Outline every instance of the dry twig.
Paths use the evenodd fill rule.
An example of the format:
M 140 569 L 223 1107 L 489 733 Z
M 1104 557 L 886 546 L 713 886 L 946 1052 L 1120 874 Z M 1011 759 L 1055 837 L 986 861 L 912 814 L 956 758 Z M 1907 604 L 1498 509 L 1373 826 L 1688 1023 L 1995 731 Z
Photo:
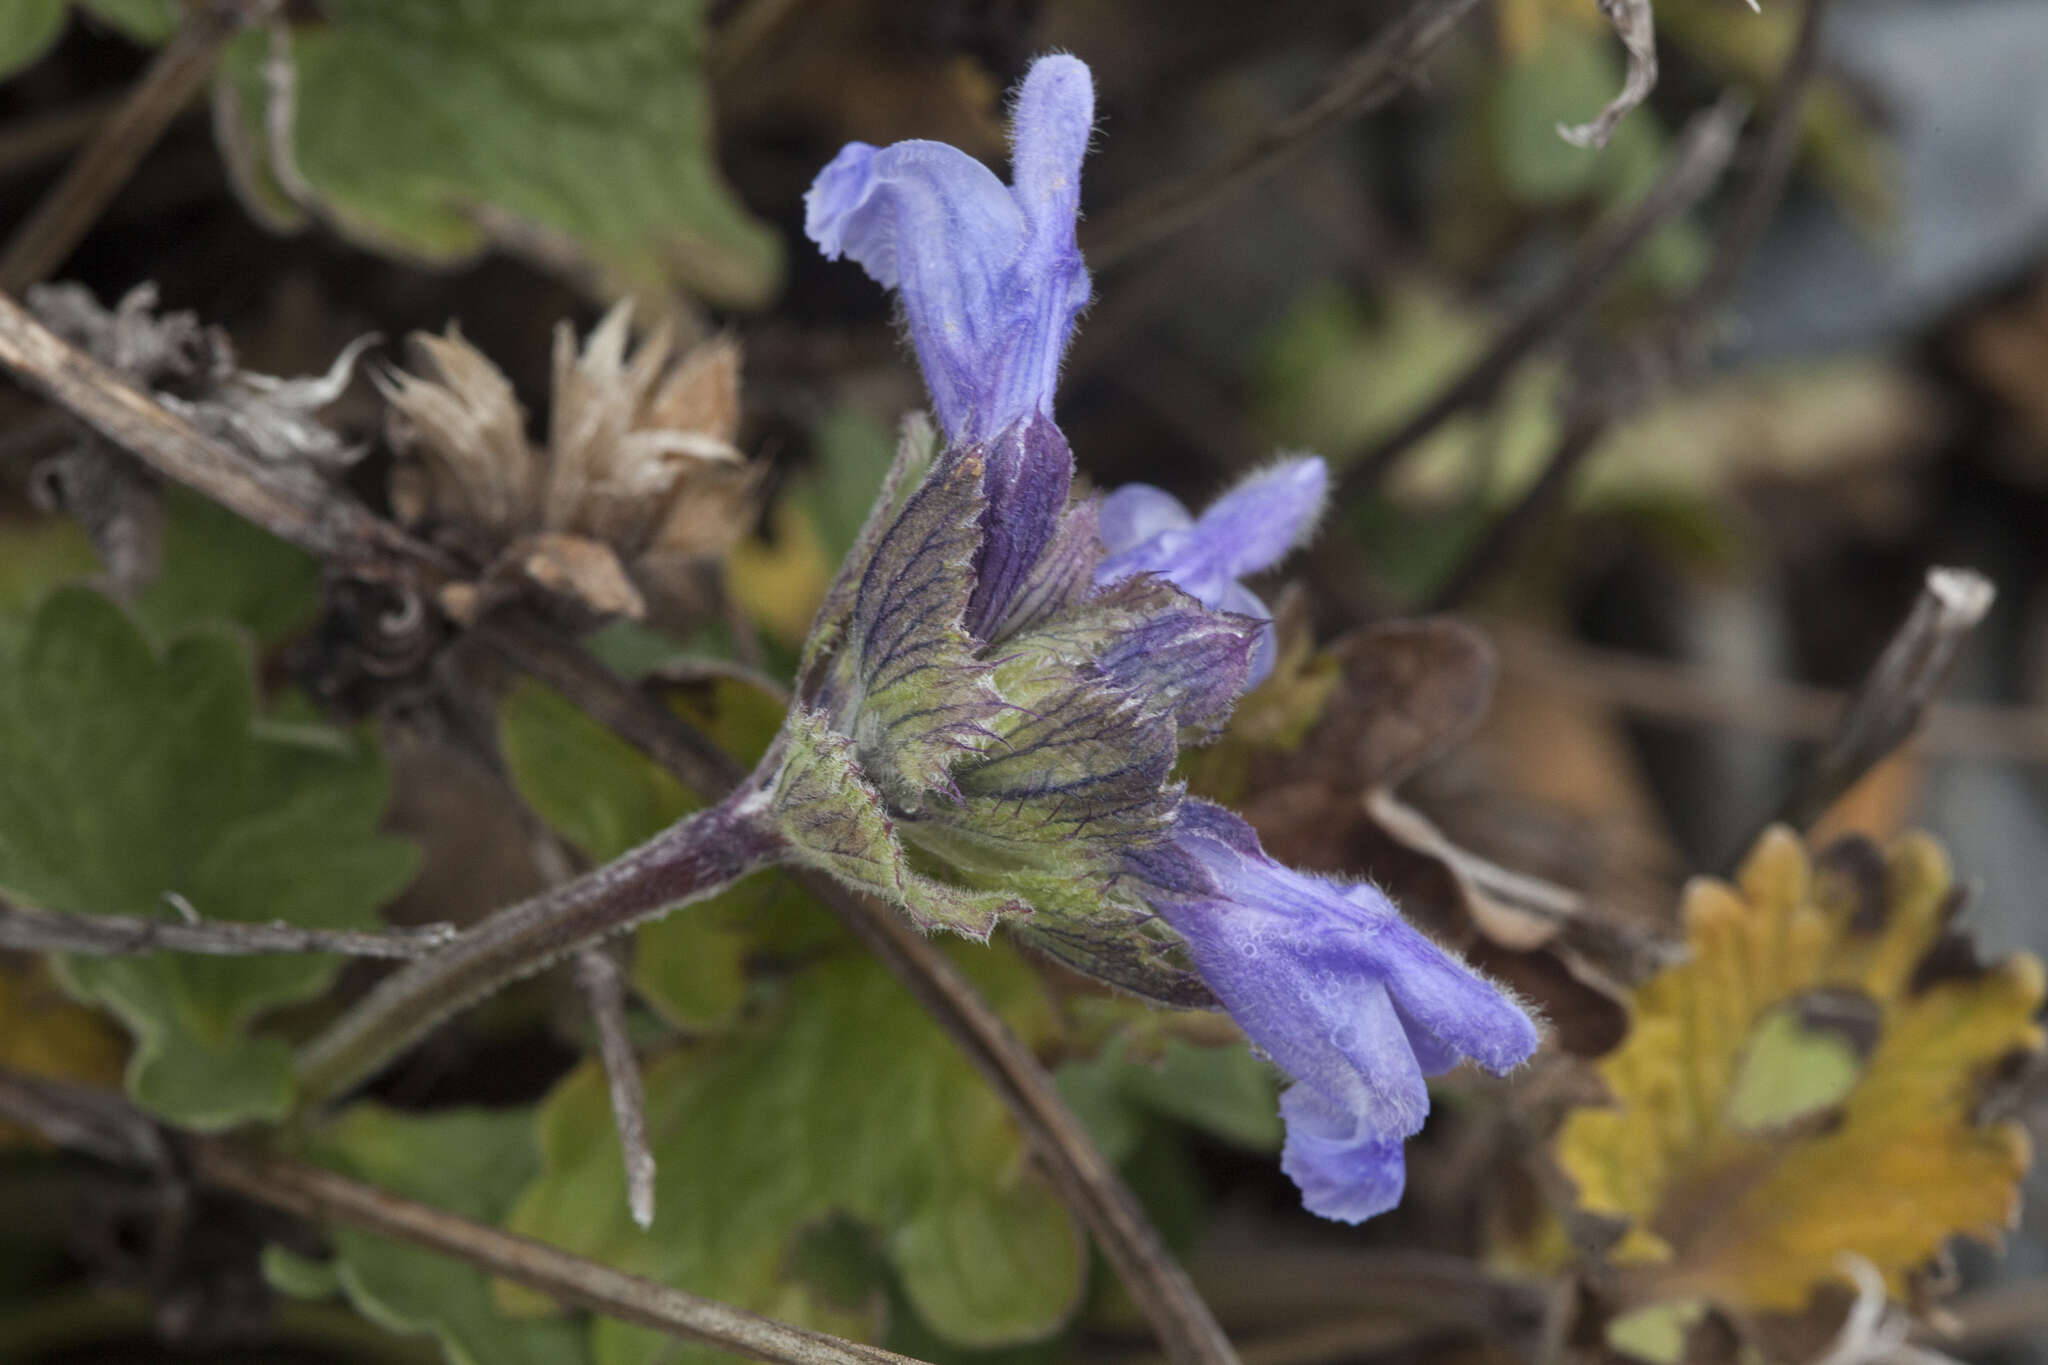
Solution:
M 165 477 L 189 487 L 280 538 L 341 565 L 376 560 L 408 573 L 438 577 L 454 571 L 450 560 L 332 489 L 304 467 L 256 462 L 204 432 L 52 332 L 10 296 L 0 292 L 0 361 L 24 382 Z
M 0 949 L 31 952 L 60 952 L 107 957 L 169 952 L 224 956 L 294 953 L 331 953 L 378 959 L 410 959 L 426 956 L 449 942 L 457 934 L 454 926 L 442 923 L 377 931 L 311 930 L 279 922 L 257 923 L 224 921 L 176 922 L 117 915 L 77 915 L 0 903 Z
M 1401 457 L 1449 418 L 1491 397 L 1522 361 L 1565 329 L 1608 290 L 1637 251 L 1660 228 L 1684 214 L 1714 186 L 1731 157 L 1743 114 L 1740 104 L 1727 99 L 1691 120 L 1658 181 L 1627 213 L 1600 226 L 1581 243 L 1557 281 L 1527 302 L 1496 334 L 1489 346 L 1408 420 L 1346 465 L 1332 498 L 1336 501 L 1352 498 L 1376 485 Z
M 1838 797 L 1918 729 L 1953 668 L 1964 641 L 1987 614 L 1996 596 L 1992 582 L 1970 569 L 1931 568 L 1909 614 L 1848 703 L 1835 732 L 1774 819 L 1802 829 L 1814 823 Z
M 574 972 L 595 1026 L 627 1182 L 627 1203 L 632 1218 L 643 1230 L 651 1227 L 654 1218 L 656 1164 L 648 1139 L 644 1089 L 637 1059 L 627 1027 L 624 973 L 610 949 L 599 946 L 579 953 Z
M 1268 125 L 1232 153 L 1195 172 L 1133 196 L 1083 227 L 1082 246 L 1092 268 L 1102 271 L 1183 228 L 1270 177 L 1334 128 L 1393 99 L 1414 79 L 1419 68 L 1475 6 L 1478 0 L 1422 0 L 1340 66 L 1318 94 L 1300 109 Z
M 269 13 L 278 0 L 217 0 L 200 8 L 158 55 L 114 115 L 102 123 L 59 182 L 15 232 L 0 255 L 0 289 L 13 293 L 49 277 L 66 259 L 178 113 L 191 101 L 211 74 L 222 49 L 241 25 Z

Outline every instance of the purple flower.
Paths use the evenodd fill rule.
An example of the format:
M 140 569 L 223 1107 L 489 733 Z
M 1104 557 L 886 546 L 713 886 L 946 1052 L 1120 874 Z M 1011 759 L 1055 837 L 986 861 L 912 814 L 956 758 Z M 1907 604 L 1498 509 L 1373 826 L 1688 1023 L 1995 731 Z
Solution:
M 1035 62 L 1016 96 L 1013 112 L 1013 187 L 1005 187 L 987 167 L 951 145 L 915 139 L 880 148 L 851 143 L 818 175 L 806 197 L 806 232 L 829 259 L 851 258 L 882 286 L 899 291 L 910 335 L 949 443 L 964 444 L 993 438 L 1034 415 L 1050 416 L 1060 359 L 1091 288 L 1076 240 L 1080 174 L 1093 120 L 1093 84 L 1087 65 L 1070 56 L 1048 56 Z
M 1280 1101 L 1287 1128 L 1282 1167 L 1302 1190 L 1305 1207 L 1324 1217 L 1356 1223 L 1396 1206 L 1404 1186 L 1403 1141 L 1421 1128 L 1430 1103 L 1425 1078 L 1445 1072 L 1467 1057 L 1499 1075 L 1526 1061 L 1540 1041 L 1533 1021 L 1497 988 L 1407 924 L 1384 896 L 1368 885 L 1345 886 L 1287 868 L 1266 857 L 1249 825 L 1224 809 L 1191 799 L 1183 803 L 1174 849 L 1200 865 L 1213 889 L 1154 892 L 1155 903 L 1188 945 L 1199 971 L 1252 1041 L 1295 1080 Z
M 1305 538 L 1320 514 L 1329 483 L 1326 467 L 1318 456 L 1290 459 L 1251 475 L 1211 504 L 1197 520 L 1174 496 L 1147 484 L 1120 486 L 1102 501 L 1099 532 L 1107 554 L 1095 576 L 1103 585 L 1142 572 L 1157 573 L 1209 607 L 1269 621 L 1268 609 L 1239 580 L 1270 567 Z M 1275 653 L 1270 623 L 1260 634 L 1247 685 L 1254 686 L 1270 673 Z
M 1270 860 L 1238 817 L 1190 798 L 1172 776 L 1179 745 L 1221 727 L 1240 693 L 1272 669 L 1269 613 L 1241 580 L 1278 562 L 1309 530 L 1323 505 L 1329 476 L 1316 457 L 1289 459 L 1244 480 L 1196 517 L 1163 490 L 1134 484 L 1098 500 L 1070 500 L 1072 455 L 1050 412 L 1060 358 L 1090 287 L 1075 239 L 1079 175 L 1094 111 L 1088 68 L 1069 56 L 1036 62 L 1014 101 L 1014 188 L 959 150 L 930 142 L 848 146 L 818 177 L 807 197 L 807 231 L 828 257 L 848 256 L 896 292 L 948 442 L 942 452 L 908 439 L 880 503 L 814 624 L 792 717 L 777 747 L 773 799 L 791 857 L 893 901 L 919 922 L 985 938 L 999 919 L 1079 970 L 1172 1004 L 1221 1000 L 1255 1043 L 1295 1078 L 1281 1103 L 1289 1132 L 1283 1162 L 1313 1212 L 1354 1222 L 1394 1206 L 1403 1188 L 1403 1146 L 1429 1109 L 1425 1079 L 1469 1057 L 1498 1072 L 1520 1063 L 1536 1046 L 1535 1026 L 1514 1003 L 1406 924 L 1380 893 L 1297 873 Z M 1184 940 L 1206 988 L 1179 966 L 1161 919 Z

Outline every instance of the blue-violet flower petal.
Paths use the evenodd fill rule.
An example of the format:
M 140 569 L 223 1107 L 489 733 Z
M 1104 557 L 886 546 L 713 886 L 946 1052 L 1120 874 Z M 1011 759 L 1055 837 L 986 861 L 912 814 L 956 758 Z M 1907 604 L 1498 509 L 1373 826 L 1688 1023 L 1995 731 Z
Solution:
M 1302 1190 L 1306 1208 L 1325 1217 L 1356 1223 L 1396 1205 L 1404 1183 L 1402 1142 L 1421 1128 L 1430 1104 L 1425 1079 L 1469 1058 L 1498 1074 L 1525 1062 L 1539 1042 L 1536 1026 L 1504 993 L 1407 924 L 1384 896 L 1368 886 L 1348 887 L 1285 867 L 1264 855 L 1248 825 L 1223 809 L 1192 800 L 1184 804 L 1175 846 L 1203 866 L 1213 890 L 1155 892 L 1157 907 L 1186 941 L 1198 970 L 1253 1042 L 1294 1079 L 1281 1104 L 1288 1131 L 1281 1165 Z
M 879 283 L 900 293 L 908 328 L 944 431 L 953 445 L 991 439 L 1033 414 L 1050 415 L 1059 362 L 1091 287 L 1075 237 L 1080 171 L 1093 120 L 1093 81 L 1085 64 L 1070 56 L 1048 56 L 1032 65 L 1012 108 L 1014 187 L 1005 187 L 987 167 L 950 145 L 914 139 L 883 148 L 851 143 L 818 175 L 806 197 L 806 232 L 828 258 L 850 257 Z
M 1171 494 L 1145 484 L 1124 485 L 1105 496 L 1099 517 L 1106 556 L 1096 573 L 1103 585 L 1140 572 L 1158 573 L 1209 607 L 1267 620 L 1270 615 L 1261 601 L 1238 581 L 1275 564 L 1306 536 L 1319 516 L 1329 487 L 1327 469 L 1320 457 L 1308 456 L 1287 460 L 1252 474 L 1216 500 L 1196 519 Z M 1271 672 L 1275 652 L 1270 624 L 1260 634 L 1247 684 L 1253 687 Z

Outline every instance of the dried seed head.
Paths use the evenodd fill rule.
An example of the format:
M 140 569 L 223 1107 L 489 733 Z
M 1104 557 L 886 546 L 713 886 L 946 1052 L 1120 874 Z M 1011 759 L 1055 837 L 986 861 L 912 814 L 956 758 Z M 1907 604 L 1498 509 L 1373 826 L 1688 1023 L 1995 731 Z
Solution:
M 505 568 L 600 615 L 642 615 L 645 603 L 626 571 L 659 593 L 681 585 L 692 563 L 724 553 L 745 529 L 754 476 L 733 443 L 738 424 L 738 348 L 727 339 L 714 340 L 678 357 L 672 331 L 662 324 L 631 346 L 630 307 L 622 302 L 578 345 L 573 328 L 562 323 L 554 338 L 551 415 L 546 446 L 536 449 L 525 435 L 525 416 L 502 373 L 456 332 L 413 340 L 432 377 L 394 372 L 380 382 L 390 404 L 393 443 L 427 472 L 393 487 L 421 517 L 474 533 Z M 603 560 L 619 570 L 615 576 L 598 570 Z M 572 540 L 587 543 L 589 551 L 566 549 Z
M 452 325 L 443 337 L 417 332 L 409 340 L 419 364 L 437 375 L 432 379 L 394 369 L 378 376 L 379 387 L 390 406 L 386 424 L 394 448 L 417 458 L 428 474 L 428 510 L 440 519 L 473 525 L 498 541 L 531 522 L 537 457 L 525 437 L 525 414 L 503 374 Z

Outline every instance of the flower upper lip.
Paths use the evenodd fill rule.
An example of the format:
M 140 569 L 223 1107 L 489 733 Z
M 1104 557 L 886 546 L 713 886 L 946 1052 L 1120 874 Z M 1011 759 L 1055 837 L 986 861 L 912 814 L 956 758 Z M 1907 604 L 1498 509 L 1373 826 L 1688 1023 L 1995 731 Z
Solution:
M 1036 62 L 1020 89 L 1013 112 L 1014 186 L 1005 186 L 983 163 L 946 144 L 912 139 L 883 148 L 852 142 L 819 174 L 806 197 L 806 232 L 828 258 L 850 257 L 883 286 L 900 292 L 910 333 L 947 438 L 955 445 L 987 440 L 1035 414 L 1050 415 L 1060 360 L 1091 287 L 1075 236 L 1081 166 L 1093 120 L 1093 83 L 1085 64 L 1070 56 L 1051 56 Z

